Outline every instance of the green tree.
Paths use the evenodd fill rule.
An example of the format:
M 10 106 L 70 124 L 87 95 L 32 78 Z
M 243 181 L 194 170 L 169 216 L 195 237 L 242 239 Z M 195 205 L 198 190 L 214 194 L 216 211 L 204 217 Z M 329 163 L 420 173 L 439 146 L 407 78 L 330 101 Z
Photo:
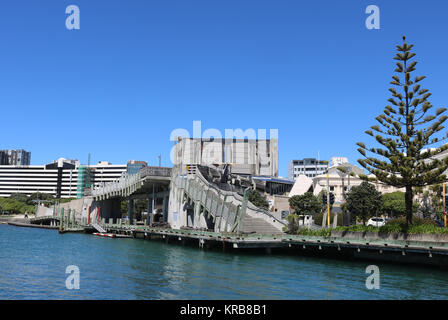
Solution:
M 256 190 L 251 190 L 249 194 L 249 196 L 248 200 L 254 205 L 259 208 L 266 209 L 266 210 L 269 209 L 269 203 L 266 198 L 266 197 L 262 195 Z
M 24 194 L 18 193 L 12 193 L 9 198 L 12 199 L 17 200 L 15 201 L 23 202 L 23 203 L 27 202 L 28 198 L 28 196 Z
M 306 192 L 305 194 L 292 196 L 289 200 L 290 207 L 294 209 L 295 214 L 299 215 L 303 215 L 312 213 L 312 214 L 320 212 L 322 209 L 322 205 L 321 201 L 319 201 L 318 197 L 314 196 L 312 192 Z
M 53 201 L 54 199 L 54 197 L 50 194 L 38 192 L 35 192 L 30 195 L 27 200 L 27 204 L 32 205 L 34 200 L 40 200 Z
M 417 61 L 410 61 L 416 54 L 410 51 L 414 45 L 408 45 L 403 35 L 403 45 L 397 45 L 397 53 L 394 58 L 397 62 L 395 71 L 397 75 L 392 76 L 394 88 L 389 89 L 393 97 L 388 100 L 391 104 L 386 106 L 382 114 L 375 118 L 379 124 L 371 127 L 366 133 L 374 138 L 381 147 L 377 148 L 367 148 L 364 143 L 358 142 L 358 150 L 364 158 L 357 160 L 361 165 L 375 176 L 377 180 L 392 186 L 405 188 L 406 220 L 408 225 L 412 224 L 413 206 L 413 187 L 429 185 L 442 182 L 447 178 L 443 173 L 448 167 L 448 158 L 440 159 L 433 158 L 448 149 L 448 144 L 436 147 L 436 145 L 447 139 L 448 135 L 440 136 L 439 132 L 444 129 L 443 124 L 448 117 L 443 114 L 447 108 L 439 108 L 432 114 L 427 113 L 434 107 L 428 100 L 431 95 L 427 89 L 423 89 L 419 83 L 426 76 L 418 76 L 411 80 L 411 74 L 415 69 Z M 361 175 L 361 179 L 368 180 L 367 175 Z M 366 152 L 373 155 L 367 157 Z M 431 146 L 435 148 L 426 149 Z
M 362 220 L 364 224 L 371 217 L 376 215 L 381 207 L 382 203 L 382 198 L 380 192 L 376 190 L 375 186 L 367 182 L 363 182 L 358 186 L 354 186 L 347 195 L 347 210 L 349 210 L 351 214 Z
M 406 213 L 405 194 L 404 192 L 396 191 L 398 192 L 387 193 L 382 195 L 382 208 L 385 212 L 391 216 L 396 217 L 407 214 Z
M 120 206 L 121 206 L 120 209 L 122 210 L 120 210 L 123 216 L 127 215 L 128 213 L 128 211 L 129 205 L 127 200 L 122 200 Z
M 142 219 L 142 212 L 146 211 L 147 209 L 147 200 L 145 199 L 136 199 L 134 202 L 134 216 L 137 221 L 143 220 Z
M 289 200 L 290 207 L 293 208 L 295 214 L 299 216 L 301 215 L 304 222 L 305 214 L 316 214 L 322 210 L 322 204 L 320 200 L 310 192 L 304 193 L 306 194 L 292 196 Z

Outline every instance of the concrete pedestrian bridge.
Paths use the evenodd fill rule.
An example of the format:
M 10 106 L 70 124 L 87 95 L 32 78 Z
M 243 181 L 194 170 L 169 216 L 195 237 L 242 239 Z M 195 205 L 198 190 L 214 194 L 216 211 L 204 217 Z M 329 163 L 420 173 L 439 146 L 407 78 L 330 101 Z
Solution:
M 207 230 L 215 232 L 277 234 L 282 233 L 286 223 L 273 215 L 269 211 L 258 208 L 248 201 L 250 187 L 240 185 L 235 187 L 229 183 L 216 183 L 207 173 L 213 169 L 206 166 L 186 165 L 170 167 L 144 167 L 137 174 L 124 176 L 116 181 L 92 190 L 91 196 L 78 200 L 80 209 L 76 210 L 67 204 L 65 210 L 72 213 L 72 218 L 77 216 L 76 212 L 81 211 L 79 217 L 80 221 L 87 221 L 87 224 L 115 223 L 122 219 L 121 201 L 129 201 L 128 219 L 130 224 L 134 225 L 134 199 L 147 199 L 147 213 L 144 225 L 152 226 L 154 222 L 166 222 L 174 229 L 188 229 Z M 155 220 L 156 208 L 159 215 L 158 221 Z M 55 214 L 61 215 L 61 210 Z
M 135 198 L 139 195 L 145 195 L 152 194 L 154 189 L 168 189 L 171 179 L 171 173 L 172 169 L 167 167 L 152 167 L 148 166 L 141 169 L 137 174 L 131 175 L 127 175 L 116 181 L 99 188 L 92 191 L 92 196 L 95 201 L 100 201 L 115 198 L 126 198 L 131 197 Z

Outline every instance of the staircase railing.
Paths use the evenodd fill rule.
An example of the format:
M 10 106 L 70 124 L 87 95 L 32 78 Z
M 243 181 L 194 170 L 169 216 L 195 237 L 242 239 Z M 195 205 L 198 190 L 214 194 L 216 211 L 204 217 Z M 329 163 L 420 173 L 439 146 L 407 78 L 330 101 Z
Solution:
M 265 220 L 270 219 L 276 225 L 278 229 L 286 225 L 285 223 L 267 211 L 257 207 L 248 201 L 248 192 L 244 197 L 233 191 L 224 190 L 208 180 L 201 174 L 200 170 L 195 170 L 195 175 L 177 175 L 181 170 L 173 168 L 172 182 L 178 188 L 183 189 L 189 198 L 196 202 L 200 202 L 211 216 L 216 220 L 219 216 L 219 224 L 218 229 L 221 230 L 221 223 L 224 217 L 226 217 L 227 224 L 231 223 L 231 232 L 235 231 L 237 227 L 241 231 L 243 227 L 242 223 L 244 215 L 246 215 L 247 211 L 251 211 L 250 217 L 261 217 Z M 184 199 L 177 199 L 183 202 Z

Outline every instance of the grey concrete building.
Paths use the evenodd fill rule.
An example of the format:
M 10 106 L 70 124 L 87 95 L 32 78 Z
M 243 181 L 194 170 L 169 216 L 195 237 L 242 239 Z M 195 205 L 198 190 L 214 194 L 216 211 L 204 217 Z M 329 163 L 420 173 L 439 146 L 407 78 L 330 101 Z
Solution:
M 175 165 L 222 165 L 226 164 L 231 165 L 232 173 L 240 174 L 270 176 L 278 177 L 278 139 L 242 139 L 186 138 L 178 137 L 175 141 L 173 160 Z

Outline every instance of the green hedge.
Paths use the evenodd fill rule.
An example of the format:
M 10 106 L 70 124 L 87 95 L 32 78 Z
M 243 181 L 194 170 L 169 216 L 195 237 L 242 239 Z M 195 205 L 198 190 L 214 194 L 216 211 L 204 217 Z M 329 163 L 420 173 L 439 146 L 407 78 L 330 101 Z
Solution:
M 356 225 L 345 227 L 338 227 L 334 229 L 340 231 L 363 232 L 377 232 L 385 234 L 390 233 L 420 234 L 448 234 L 448 229 L 440 227 L 433 221 L 429 219 L 425 219 L 414 217 L 412 226 L 407 227 L 406 220 L 403 216 L 402 217 L 389 220 L 384 226 L 380 227 L 368 226 L 360 225 Z
M 331 234 L 331 229 L 320 229 L 314 230 L 306 228 L 302 228 L 300 229 L 299 229 L 297 234 L 301 235 L 312 236 L 330 236 Z

